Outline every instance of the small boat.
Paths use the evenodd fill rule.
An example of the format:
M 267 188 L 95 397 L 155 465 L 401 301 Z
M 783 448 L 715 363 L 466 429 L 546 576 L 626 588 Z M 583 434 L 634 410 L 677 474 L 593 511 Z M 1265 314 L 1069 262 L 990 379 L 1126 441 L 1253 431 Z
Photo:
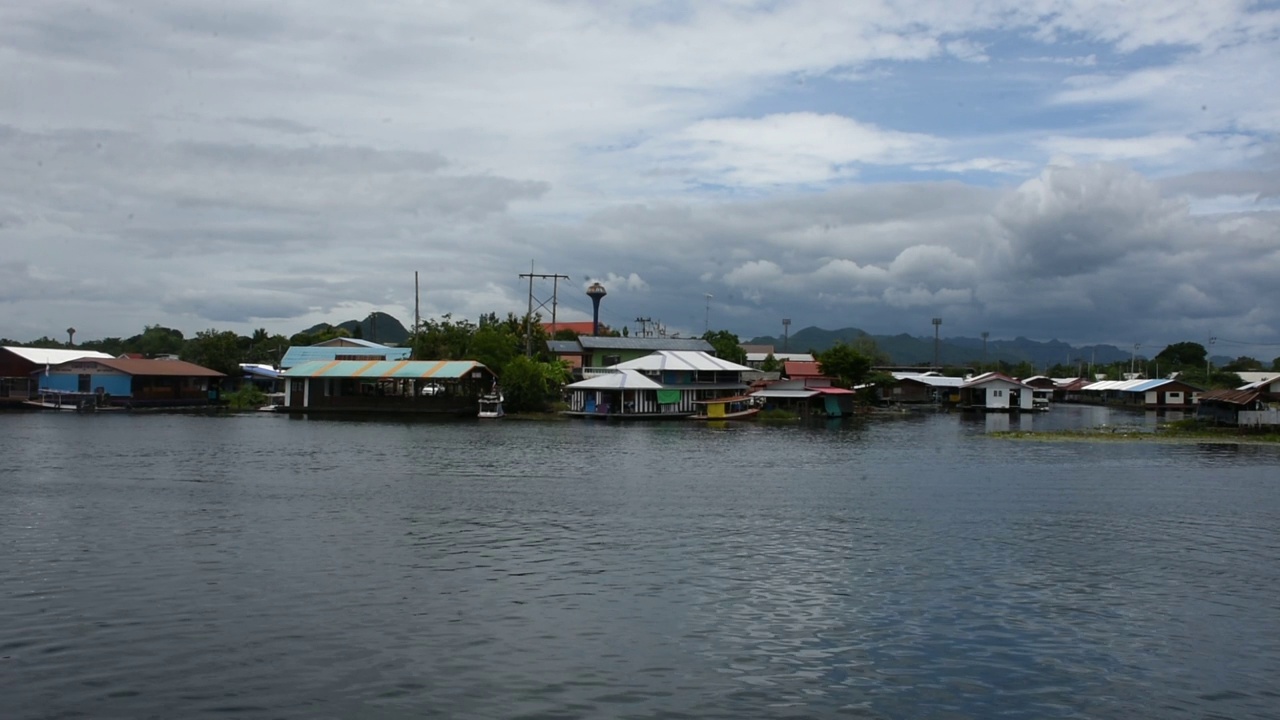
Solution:
M 479 408 L 478 417 L 490 419 L 503 417 L 504 413 L 502 405 L 503 401 L 503 397 L 501 391 L 495 391 L 479 396 Z
M 697 405 L 704 406 L 703 412 L 692 415 L 690 419 L 699 421 L 718 420 L 744 420 L 753 419 L 760 411 L 755 398 L 748 396 L 731 396 L 693 401 Z

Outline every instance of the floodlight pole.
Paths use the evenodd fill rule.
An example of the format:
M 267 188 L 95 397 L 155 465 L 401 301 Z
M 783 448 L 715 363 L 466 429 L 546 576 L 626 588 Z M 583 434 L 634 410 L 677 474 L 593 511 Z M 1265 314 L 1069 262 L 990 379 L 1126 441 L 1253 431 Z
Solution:
M 940 326 L 942 323 L 942 318 L 938 317 L 932 318 L 932 323 L 935 329 L 934 356 L 933 367 L 935 368 L 939 367 L 939 334 Z

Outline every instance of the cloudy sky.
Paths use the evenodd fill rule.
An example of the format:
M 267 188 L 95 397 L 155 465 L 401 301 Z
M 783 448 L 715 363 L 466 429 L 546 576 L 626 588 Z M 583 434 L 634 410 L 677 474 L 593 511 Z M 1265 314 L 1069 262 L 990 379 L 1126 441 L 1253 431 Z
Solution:
M 44 0 L 0 5 L 0 335 L 24 340 L 77 327 L 77 339 L 132 335 L 146 325 L 286 332 L 381 311 L 412 319 L 414 271 L 420 271 L 423 315 L 524 312 L 528 271 L 561 274 L 559 317 L 588 319 L 587 283 L 606 284 L 602 320 L 616 327 L 647 316 L 684 335 L 723 327 L 745 337 L 813 326 L 932 336 L 931 317 L 943 317 L 942 334 L 1155 345 L 1217 336 L 1226 353 L 1280 356 L 1280 5 L 1240 0 L 993 0 L 947 3 L 918 0 L 534 1 L 280 1 Z M 552 285 L 539 282 L 534 294 L 549 300 Z

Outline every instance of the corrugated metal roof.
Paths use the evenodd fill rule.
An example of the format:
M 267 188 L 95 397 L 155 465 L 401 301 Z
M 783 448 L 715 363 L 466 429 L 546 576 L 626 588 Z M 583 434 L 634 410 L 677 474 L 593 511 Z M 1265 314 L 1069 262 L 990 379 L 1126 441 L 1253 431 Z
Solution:
M 792 361 L 801 362 L 812 362 L 815 360 L 812 354 L 808 353 L 778 353 L 756 352 L 747 352 L 747 362 L 762 362 L 766 360 L 769 354 L 773 354 L 775 359 L 780 362 Z
M 583 348 L 588 350 L 677 351 L 695 351 L 710 352 L 715 349 L 707 341 L 696 338 L 633 338 L 598 336 L 580 336 L 577 341 Z
M 95 358 L 78 358 L 78 360 L 92 362 L 134 376 L 198 377 L 226 377 L 223 373 L 191 363 L 178 360 Z M 65 362 L 75 362 L 75 360 Z
M 662 350 L 646 356 L 615 365 L 615 369 L 628 369 L 653 372 L 660 371 L 708 371 L 741 372 L 751 371 L 752 368 L 715 357 L 705 352 Z
M 1250 405 L 1265 394 L 1257 390 L 1237 390 L 1216 390 L 1208 391 L 1200 395 L 1200 402 L 1220 402 L 1237 405 Z
M 546 344 L 549 351 L 553 353 L 560 354 L 580 353 L 582 349 L 581 345 L 575 340 L 548 340 Z
M 566 385 L 570 389 L 620 390 L 625 389 L 662 389 L 663 386 L 635 370 L 618 370 L 620 371 L 602 374 L 577 382 Z
M 422 378 L 445 379 L 459 379 L 465 377 L 475 368 L 489 370 L 483 364 L 470 360 L 448 361 L 328 361 L 318 360 L 304 363 L 289 369 L 283 374 L 287 377 L 320 377 L 374 379 L 413 379 Z
M 40 365 L 54 365 L 72 360 L 85 358 L 106 359 L 113 359 L 114 356 L 101 352 L 73 349 L 49 349 L 5 346 L 4 349 L 30 362 Z
M 1093 392 L 1104 391 L 1135 392 L 1145 392 L 1175 381 L 1163 378 L 1149 379 L 1141 379 L 1100 381 L 1083 386 L 1080 390 Z
M 765 389 L 750 394 L 753 396 L 767 398 L 792 399 L 802 399 L 814 397 L 819 394 L 817 390 L 776 390 Z
M 823 376 L 819 363 L 815 361 L 788 361 L 784 363 L 783 373 L 790 377 L 802 376 L 807 377 L 818 377 Z
M 311 347 L 347 347 L 358 346 L 368 348 L 380 349 L 389 347 L 389 346 L 361 338 L 347 337 L 340 337 L 313 344 Z
M 334 361 L 338 356 L 355 357 L 384 358 L 388 360 L 403 360 L 408 359 L 411 353 L 411 348 L 401 348 L 379 347 L 374 348 L 356 347 L 296 346 L 288 349 L 281 361 L 281 368 L 285 369 L 297 366 L 307 362 L 316 361 Z

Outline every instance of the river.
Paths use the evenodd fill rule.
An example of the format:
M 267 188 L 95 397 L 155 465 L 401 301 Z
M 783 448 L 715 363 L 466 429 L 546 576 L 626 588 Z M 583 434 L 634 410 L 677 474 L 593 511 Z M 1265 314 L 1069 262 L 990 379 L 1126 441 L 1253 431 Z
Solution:
M 1277 446 L 1009 441 L 984 435 L 995 424 L 1054 426 L 1098 422 L 1097 410 L 1058 407 L 1046 415 L 1008 421 L 932 413 L 800 426 L 491 421 L 457 423 L 307 419 L 265 414 L 231 416 L 0 414 L 0 718 L 990 718 L 1280 718 L 1280 454 Z

